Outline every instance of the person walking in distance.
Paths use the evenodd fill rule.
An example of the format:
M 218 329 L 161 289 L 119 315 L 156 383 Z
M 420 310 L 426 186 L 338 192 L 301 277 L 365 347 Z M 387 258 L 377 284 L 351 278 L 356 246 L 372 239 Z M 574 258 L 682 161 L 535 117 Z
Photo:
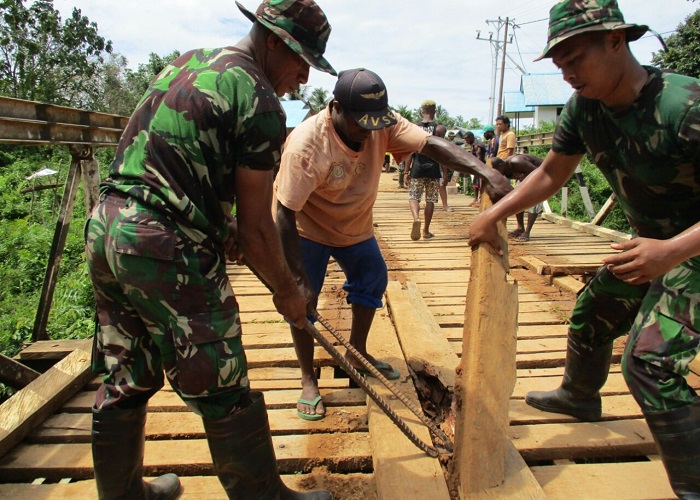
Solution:
M 430 226 L 434 212 L 434 207 L 438 200 L 440 178 L 441 180 L 441 165 L 433 159 L 416 152 L 409 157 L 406 168 L 410 178 L 409 191 L 409 205 L 413 218 L 412 229 L 410 235 L 411 239 L 415 241 L 421 239 L 420 202 L 425 192 L 425 198 L 424 219 L 422 237 L 428 239 L 434 236 L 430 231 Z M 435 136 L 438 125 L 434 120 L 436 111 L 436 103 L 431 100 L 426 100 L 421 104 L 422 120 L 419 125 L 427 132 Z M 443 136 L 446 130 L 442 126 Z

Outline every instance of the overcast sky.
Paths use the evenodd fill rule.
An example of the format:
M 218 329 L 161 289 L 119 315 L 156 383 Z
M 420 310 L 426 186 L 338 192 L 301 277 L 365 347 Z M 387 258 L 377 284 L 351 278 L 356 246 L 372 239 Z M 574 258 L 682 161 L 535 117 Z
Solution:
M 492 33 L 496 38 L 495 23 L 486 22 L 508 18 L 518 26 L 506 52 L 514 60 L 506 59 L 504 90 L 518 90 L 520 82 L 521 68 L 530 73 L 556 72 L 556 68 L 548 61 L 532 62 L 545 45 L 548 12 L 554 0 L 502 0 L 495 2 L 475 0 L 316 0 L 326 13 L 332 27 L 326 57 L 337 70 L 365 67 L 378 73 L 388 86 L 390 105 L 417 108 L 424 99 L 433 99 L 453 116 L 461 115 L 465 120 L 474 117 L 488 123 L 494 72 L 492 43 L 477 39 L 477 31 L 484 40 Z M 113 42 L 114 51 L 124 55 L 133 69 L 147 61 L 151 51 L 163 56 L 177 50 L 184 52 L 192 48 L 233 45 L 249 31 L 250 23 L 237 8 L 233 0 L 53 0 L 65 20 L 75 6 L 97 24 L 100 34 Z M 647 25 L 665 37 L 676 29 L 700 4 L 684 0 L 618 0 L 627 22 Z M 630 44 L 636 57 L 643 64 L 649 63 L 653 52 L 660 50 L 660 44 L 652 34 Z M 336 78 L 312 69 L 308 84 L 332 91 Z M 255 10 L 259 0 L 241 0 L 249 9 Z

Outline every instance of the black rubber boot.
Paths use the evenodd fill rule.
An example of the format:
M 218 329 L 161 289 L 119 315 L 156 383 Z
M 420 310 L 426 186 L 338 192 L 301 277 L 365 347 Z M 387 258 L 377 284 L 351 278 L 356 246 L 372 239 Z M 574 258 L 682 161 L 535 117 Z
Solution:
M 700 499 L 700 401 L 690 405 L 671 410 L 656 412 L 643 412 L 655 441 L 674 492 L 681 499 Z
M 584 421 L 600 421 L 602 414 L 602 408 L 600 391 L 607 379 L 611 362 L 613 343 L 590 349 L 581 346 L 569 336 L 568 342 L 564 377 L 560 387 L 552 391 L 532 391 L 527 394 L 525 399 L 527 404 L 543 411 L 567 414 Z
M 279 475 L 263 395 L 259 392 L 250 392 L 252 404 L 222 419 L 203 419 L 206 435 L 217 475 L 230 499 L 243 500 L 267 499 L 272 500 L 332 500 L 333 496 L 328 491 L 322 490 L 307 492 L 296 492 L 285 486 Z
M 147 500 L 173 500 L 178 498 L 183 490 L 178 477 L 174 474 L 165 474 L 148 483 L 142 480 L 142 475 L 145 437 L 146 405 L 134 409 L 101 411 L 93 408 L 92 435 L 92 448 L 95 477 L 99 498 L 103 500 L 112 499 Z

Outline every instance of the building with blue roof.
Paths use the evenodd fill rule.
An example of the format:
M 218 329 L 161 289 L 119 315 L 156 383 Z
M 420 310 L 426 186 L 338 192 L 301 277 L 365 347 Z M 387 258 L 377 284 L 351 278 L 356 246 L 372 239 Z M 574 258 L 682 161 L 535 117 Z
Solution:
M 556 121 L 564 106 L 573 93 L 573 88 L 562 79 L 561 73 L 530 73 L 521 75 L 520 90 L 504 92 L 504 113 L 512 119 L 532 118 L 535 128 L 544 122 Z

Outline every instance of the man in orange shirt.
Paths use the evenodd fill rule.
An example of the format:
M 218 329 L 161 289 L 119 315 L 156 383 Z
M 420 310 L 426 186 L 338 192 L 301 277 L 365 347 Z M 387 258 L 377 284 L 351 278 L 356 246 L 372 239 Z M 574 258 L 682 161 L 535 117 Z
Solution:
M 504 161 L 515 153 L 516 141 L 515 133 L 510 128 L 510 120 L 506 115 L 497 116 L 496 123 L 496 127 L 500 134 L 499 141 L 498 151 L 496 156 Z
M 400 375 L 397 370 L 367 353 L 366 344 L 376 309 L 382 307 L 382 299 L 387 283 L 387 268 L 374 235 L 372 210 L 377 195 L 384 153 L 389 152 L 399 161 L 416 150 L 457 171 L 484 177 L 491 195 L 498 199 L 511 189 L 507 179 L 455 144 L 430 134 L 389 109 L 387 91 L 382 79 L 371 71 L 361 68 L 340 72 L 334 91 L 334 98 L 325 110 L 302 123 L 290 135 L 285 146 L 276 183 L 277 203 L 277 222 L 286 256 L 292 271 L 311 293 L 310 305 L 315 306 L 323 284 L 329 259 L 333 257 L 346 275 L 343 288 L 352 307 L 352 324 L 349 342 L 387 378 L 396 380 Z M 292 334 L 302 374 L 302 391 L 297 407 L 299 418 L 316 421 L 326 415 L 313 366 L 314 341 L 309 334 L 292 326 Z M 366 375 L 370 375 L 352 355 L 346 354 L 347 360 Z

